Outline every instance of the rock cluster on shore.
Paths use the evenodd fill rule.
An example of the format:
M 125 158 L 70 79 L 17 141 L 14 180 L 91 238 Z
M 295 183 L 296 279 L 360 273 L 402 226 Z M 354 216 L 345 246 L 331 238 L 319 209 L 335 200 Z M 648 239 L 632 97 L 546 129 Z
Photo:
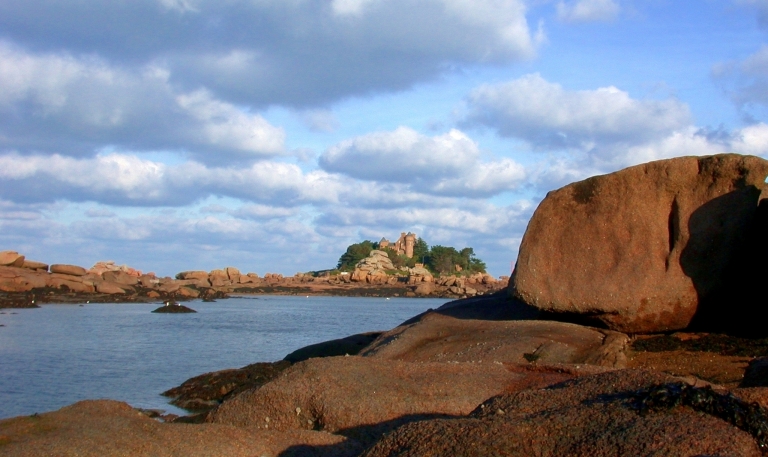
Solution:
M 102 296 L 102 300 L 126 299 L 131 300 L 173 298 L 182 300 L 200 298 L 207 299 L 222 298 L 233 292 L 248 293 L 344 294 L 462 297 L 494 292 L 507 286 L 507 278 L 503 277 L 498 280 L 487 274 L 478 274 L 467 277 L 450 276 L 435 278 L 424 268 L 418 267 L 390 276 L 386 271 L 392 271 L 392 264 L 382 251 L 373 251 L 372 256 L 364 260 L 354 274 L 316 275 L 298 273 L 289 277 L 274 273 L 267 273 L 262 277 L 255 273 L 242 273 L 235 267 L 205 271 L 183 271 L 171 277 L 158 277 L 153 273 L 145 273 L 124 265 L 120 266 L 111 261 L 98 262 L 89 269 L 76 265 L 60 264 L 51 265 L 27 259 L 16 251 L 1 251 L 0 256 L 0 293 L 15 294 L 0 301 L 0 306 L 20 306 L 26 304 L 23 294 L 31 294 L 44 298 L 51 294 L 60 299 L 63 292 L 84 297 L 90 295 Z
M 160 424 L 115 401 L 84 402 L 39 416 L 0 421 L 0 449 L 8 456 L 27 456 L 43 448 L 60 455 L 97 455 L 91 449 L 115 455 L 218 455 L 416 457 L 445 456 L 550 456 L 765 455 L 768 439 L 768 333 L 758 316 L 761 304 L 746 298 L 761 284 L 768 223 L 768 200 L 762 200 L 768 162 L 751 156 L 721 155 L 659 161 L 576 183 L 550 193 L 537 210 L 524 237 L 515 272 L 507 290 L 452 302 L 414 317 L 388 332 L 359 335 L 303 348 L 280 361 L 201 375 L 166 393 L 180 404 L 194 405 L 200 415 L 177 420 L 199 424 Z M 437 278 L 410 271 L 403 282 L 413 288 L 457 287 L 468 296 L 467 286 L 484 282 L 484 278 Z M 200 281 L 195 287 L 229 287 L 243 277 L 227 271 L 184 276 L 178 281 Z M 357 281 L 367 282 L 389 268 L 381 255 L 374 253 L 358 267 Z M 756 340 L 736 337 L 745 330 Z M 3 261 L 22 262 L 8 253 Z

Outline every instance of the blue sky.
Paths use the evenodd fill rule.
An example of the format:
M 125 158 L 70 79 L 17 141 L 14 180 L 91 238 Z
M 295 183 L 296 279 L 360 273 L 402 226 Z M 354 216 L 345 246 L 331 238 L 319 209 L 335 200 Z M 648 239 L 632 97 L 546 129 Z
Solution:
M 768 156 L 768 0 L 675 1 L 655 0 L 349 0 L 4 0 L 0 5 L 0 250 L 15 249 L 38 261 L 87 265 L 106 259 L 167 276 L 186 269 L 211 269 L 232 265 L 246 271 L 292 273 L 333 267 L 347 245 L 365 239 L 396 238 L 401 231 L 413 231 L 433 245 L 472 246 L 494 275 L 508 274 L 529 217 L 546 192 L 579 179 L 655 159 L 730 152 Z

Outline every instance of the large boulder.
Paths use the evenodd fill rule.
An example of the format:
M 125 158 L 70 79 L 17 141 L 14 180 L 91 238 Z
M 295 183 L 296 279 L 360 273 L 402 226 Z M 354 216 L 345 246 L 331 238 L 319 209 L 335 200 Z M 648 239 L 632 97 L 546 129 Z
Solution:
M 411 423 L 403 426 L 383 438 L 363 455 L 367 457 L 403 456 L 418 457 L 453 455 L 476 457 L 501 455 L 511 457 L 544 456 L 616 456 L 621 455 L 644 456 L 762 456 L 756 437 L 741 428 L 754 419 L 763 420 L 765 416 L 751 415 L 757 408 L 724 393 L 688 386 L 669 376 L 653 372 L 622 370 L 582 377 L 543 389 L 535 389 L 498 396 L 483 403 L 469 417 L 458 419 L 439 419 Z M 757 436 L 763 430 L 752 430 Z
M 25 260 L 24 256 L 15 251 L 0 251 L 0 266 L 5 266 L 22 267 Z
M 531 320 L 511 321 L 495 321 L 459 319 L 429 311 L 414 323 L 400 326 L 383 334 L 360 353 L 366 357 L 414 362 L 473 362 L 525 364 L 529 363 L 550 364 L 589 364 L 615 368 L 624 368 L 627 362 L 624 351 L 630 339 L 626 335 L 608 330 L 600 330 L 569 323 Z
M 82 267 L 74 265 L 62 264 L 55 264 L 50 266 L 50 272 L 64 275 L 75 276 L 85 276 L 88 272 Z
M 760 194 L 768 174 L 768 161 L 756 157 L 726 154 L 706 157 L 685 157 L 648 163 L 574 183 L 549 193 L 534 213 L 523 238 L 511 287 L 517 298 L 544 311 L 585 318 L 618 331 L 633 333 L 666 331 L 686 328 L 696 313 L 700 303 L 723 286 L 724 278 L 755 217 Z

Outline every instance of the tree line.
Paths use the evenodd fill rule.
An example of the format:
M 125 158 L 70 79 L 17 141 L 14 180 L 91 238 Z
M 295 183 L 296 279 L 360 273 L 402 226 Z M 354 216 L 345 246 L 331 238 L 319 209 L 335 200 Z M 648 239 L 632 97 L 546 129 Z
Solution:
M 486 266 L 484 262 L 475 256 L 473 248 L 467 246 L 459 251 L 453 247 L 436 245 L 430 247 L 422 238 L 417 238 L 414 247 L 414 254 L 412 258 L 408 258 L 404 255 L 398 255 L 393 249 L 382 248 L 397 269 L 404 266 L 412 268 L 417 263 L 421 263 L 430 271 L 437 274 L 445 274 L 456 273 L 456 266 L 460 266 L 462 273 L 486 273 Z M 369 255 L 371 250 L 380 249 L 379 243 L 368 240 L 364 241 L 350 245 L 338 261 L 337 268 L 342 271 L 352 271 L 358 262 Z

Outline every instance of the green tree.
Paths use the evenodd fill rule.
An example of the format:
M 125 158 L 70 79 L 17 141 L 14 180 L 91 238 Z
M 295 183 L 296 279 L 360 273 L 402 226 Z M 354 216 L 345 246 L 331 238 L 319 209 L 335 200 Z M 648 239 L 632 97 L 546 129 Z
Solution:
M 440 273 L 450 273 L 455 272 L 455 265 L 460 256 L 460 255 L 455 248 L 438 245 L 434 245 L 430 249 L 427 262 L 428 267 L 435 272 Z
M 375 243 L 369 240 L 366 240 L 359 243 L 353 244 L 349 246 L 344 254 L 340 258 L 337 265 L 337 269 L 344 271 L 349 271 L 353 270 L 356 264 L 361 260 L 369 255 L 371 251 L 378 248 L 378 243 Z

